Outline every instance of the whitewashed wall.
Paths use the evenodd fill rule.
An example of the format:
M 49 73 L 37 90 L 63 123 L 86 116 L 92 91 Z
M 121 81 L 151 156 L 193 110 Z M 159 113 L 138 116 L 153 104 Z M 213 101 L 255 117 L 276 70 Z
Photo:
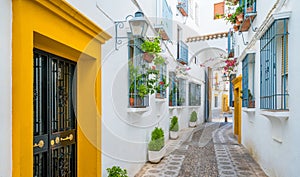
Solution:
M 210 34 L 218 32 L 223 32 L 228 30 L 230 26 L 230 23 L 226 24 L 226 21 L 222 19 L 214 19 L 214 5 L 215 3 L 224 2 L 221 0 L 211 0 L 207 1 L 201 1 L 199 8 L 200 8 L 200 33 L 203 34 Z
M 0 36 L 1 40 L 0 45 L 0 102 L 0 118 L 1 122 L 0 127 L 0 140 L 1 144 L 0 153 L 0 177 L 7 177 L 12 175 L 12 130 L 12 78 L 11 80 L 12 72 L 12 52 L 11 48 L 12 44 L 12 6 L 11 1 L 0 1 L 0 8 L 1 6 L 0 15 Z
M 106 31 L 110 33 L 113 37 L 102 48 L 102 105 L 102 168 L 103 176 L 106 176 L 106 168 L 117 165 L 128 170 L 129 176 L 133 176 L 142 166 L 147 160 L 147 145 L 149 141 L 152 130 L 157 126 L 162 127 L 165 132 L 165 139 L 168 140 L 169 121 L 171 116 L 175 115 L 179 116 L 180 128 L 187 128 L 190 114 L 194 110 L 198 112 L 198 123 L 203 122 L 204 99 L 204 95 L 202 95 L 202 102 L 201 106 L 192 108 L 184 107 L 177 109 L 169 109 L 168 101 L 162 102 L 157 102 L 152 94 L 150 97 L 150 103 L 149 110 L 145 112 L 128 112 L 127 108 L 128 106 L 128 67 L 127 63 L 128 59 L 128 52 L 126 39 L 117 52 L 114 50 L 114 30 L 113 21 L 120 20 L 125 20 L 126 15 L 133 14 L 139 9 L 129 0 L 115 0 L 112 5 L 112 1 L 98 1 L 98 7 L 97 9 L 95 1 L 68 0 L 68 2 Z M 174 24 L 173 39 L 176 40 L 176 24 L 180 25 L 183 29 L 183 42 L 188 34 L 198 34 L 193 26 L 193 21 L 183 24 L 182 18 L 176 16 L 177 10 L 176 5 L 177 1 L 168 1 L 173 11 L 174 19 Z M 156 10 L 156 1 L 138 0 L 138 2 L 143 11 L 150 21 L 155 22 Z M 190 64 L 191 70 L 187 71 L 192 78 L 187 80 L 187 86 L 189 81 L 193 81 L 202 85 L 202 94 L 204 93 L 204 74 L 200 68 L 194 64 Z M 163 55 L 168 59 L 168 71 L 174 71 L 178 64 L 165 49 Z M 167 42 L 166 44 L 172 52 L 172 56 L 176 57 L 175 47 L 176 49 L 176 42 Z M 118 30 L 118 36 L 125 36 L 129 29 L 127 25 L 125 28 Z M 149 27 L 147 35 L 152 37 L 154 34 Z M 188 99 L 188 87 L 186 87 L 187 97 Z M 193 49 L 189 51 L 193 54 Z M 107 16 L 103 15 L 104 12 Z
M 300 128 L 300 121 L 299 116 L 300 112 L 298 104 L 299 104 L 300 92 L 299 94 L 300 85 L 297 81 L 300 73 L 299 69 L 300 61 L 298 60 L 299 56 L 299 47 L 297 47 L 300 36 L 298 32 L 300 27 L 300 15 L 297 13 L 300 8 L 299 2 L 295 0 L 291 0 L 285 1 L 279 0 L 274 13 L 288 11 L 292 11 L 288 26 L 289 34 L 289 43 L 288 47 L 289 63 L 288 65 L 289 69 L 289 118 L 281 124 L 277 125 L 272 118 L 268 118 L 262 115 L 263 110 L 259 108 L 260 83 L 260 78 L 259 74 L 255 74 L 255 91 L 256 105 L 255 112 L 249 112 L 249 109 L 243 108 L 242 117 L 242 142 L 258 162 L 267 174 L 272 177 L 281 177 L 299 176 L 300 172 L 299 166 L 300 162 L 300 144 L 299 140 Z M 253 23 L 254 27 L 260 27 L 270 10 L 277 1 L 273 0 L 274 1 L 258 1 L 257 8 L 258 15 Z M 256 51 L 255 69 L 255 73 L 259 73 L 260 67 L 259 38 L 253 47 L 245 50 L 247 51 L 251 50 Z M 245 34 L 247 42 L 251 40 L 254 34 L 250 29 L 249 34 Z M 240 38 L 238 38 L 241 54 L 245 47 Z M 272 112 L 273 115 L 279 115 L 279 112 Z M 241 65 L 238 70 L 241 74 Z M 277 142 L 280 138 L 282 142 Z

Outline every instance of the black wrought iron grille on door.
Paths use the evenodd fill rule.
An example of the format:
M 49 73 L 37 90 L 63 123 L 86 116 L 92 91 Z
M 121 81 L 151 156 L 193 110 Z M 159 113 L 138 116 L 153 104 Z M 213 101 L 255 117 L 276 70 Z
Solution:
M 33 131 L 34 140 L 33 149 L 34 153 L 33 160 L 33 173 L 34 177 L 76 177 L 76 119 L 73 105 L 75 101 L 73 97 L 75 91 L 72 86 L 75 73 L 75 69 L 76 63 L 54 55 L 35 49 L 34 50 L 34 96 L 33 100 L 34 106 Z

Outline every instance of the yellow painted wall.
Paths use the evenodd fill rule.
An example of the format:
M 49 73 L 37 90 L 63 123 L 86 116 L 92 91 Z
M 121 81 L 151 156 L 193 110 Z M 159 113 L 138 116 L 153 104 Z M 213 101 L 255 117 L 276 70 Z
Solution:
M 110 38 L 105 32 L 83 16 L 79 12 L 64 1 L 60 0 L 35 0 L 13 0 L 13 27 L 12 52 L 13 108 L 13 176 L 17 177 L 21 176 L 26 177 L 33 176 L 33 71 L 33 48 L 37 48 L 69 59 L 77 62 L 77 102 L 78 138 L 77 136 L 78 154 L 78 176 L 101 176 L 101 157 L 100 153 L 101 137 L 100 133 L 101 105 L 101 72 L 100 68 L 101 50 L 101 45 Z

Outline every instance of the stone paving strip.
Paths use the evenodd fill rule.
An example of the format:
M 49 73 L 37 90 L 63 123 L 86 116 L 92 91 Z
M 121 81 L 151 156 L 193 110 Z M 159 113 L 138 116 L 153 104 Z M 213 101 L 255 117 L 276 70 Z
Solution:
M 204 123 L 206 124 L 199 125 L 195 128 L 188 128 L 180 131 L 180 137 L 176 140 L 171 140 L 166 144 L 167 154 L 160 163 L 156 164 L 146 163 L 139 173 L 134 176 L 137 177 L 256 177 L 266 177 L 266 176 L 257 163 L 253 159 L 245 148 L 238 143 L 232 132 L 232 123 Z

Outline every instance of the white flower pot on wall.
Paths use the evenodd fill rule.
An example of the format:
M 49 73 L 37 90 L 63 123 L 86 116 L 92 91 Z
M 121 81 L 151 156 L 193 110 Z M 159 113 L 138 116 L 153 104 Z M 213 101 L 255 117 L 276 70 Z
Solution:
M 177 139 L 178 137 L 178 131 L 170 131 L 170 138 L 173 139 Z
M 189 127 L 196 127 L 196 123 L 198 122 L 189 122 Z
M 160 162 L 160 161 L 164 156 L 166 152 L 166 150 L 165 146 L 159 151 L 149 151 L 148 149 L 148 160 L 152 163 L 156 163 Z

